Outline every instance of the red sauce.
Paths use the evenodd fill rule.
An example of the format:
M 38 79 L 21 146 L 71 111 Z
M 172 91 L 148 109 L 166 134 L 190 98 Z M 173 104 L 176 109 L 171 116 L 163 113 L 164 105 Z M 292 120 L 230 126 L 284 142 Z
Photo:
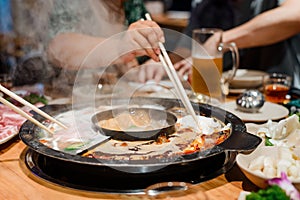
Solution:
M 129 145 L 125 142 L 124 142 L 119 145 L 125 147 Z

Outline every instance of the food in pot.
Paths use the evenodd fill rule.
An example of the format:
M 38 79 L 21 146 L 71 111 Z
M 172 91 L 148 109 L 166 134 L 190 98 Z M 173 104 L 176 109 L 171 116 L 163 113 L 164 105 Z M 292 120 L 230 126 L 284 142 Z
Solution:
M 199 121 L 202 126 L 201 131 L 190 122 L 191 116 L 187 115 L 182 116 L 183 112 L 174 112 L 178 107 L 172 107 L 165 110 L 177 114 L 178 121 L 175 126 L 176 131 L 170 135 L 161 134 L 158 138 L 152 140 L 130 141 L 123 141 L 110 139 L 102 143 L 93 149 L 84 154 L 83 156 L 96 158 L 109 161 L 114 160 L 134 160 L 165 159 L 172 159 L 176 157 L 200 151 L 208 150 L 216 145 L 221 143 L 228 138 L 231 132 L 231 124 L 225 124 L 221 121 L 215 118 L 202 116 L 199 116 Z M 46 124 L 49 126 L 55 126 L 56 134 L 50 135 L 45 131 L 41 130 L 39 139 L 41 143 L 51 148 L 68 153 L 68 151 L 73 151 L 75 147 L 81 148 L 80 142 L 84 143 L 84 145 L 90 141 L 92 141 L 101 134 L 92 129 L 91 115 L 92 117 L 95 112 L 108 110 L 113 108 L 105 106 L 100 107 L 95 110 L 94 108 L 90 109 L 87 108 L 76 112 L 75 116 L 80 116 L 80 123 L 73 122 L 74 114 L 70 111 L 61 113 L 56 117 L 63 123 L 69 125 L 68 127 L 72 127 L 73 124 L 75 127 L 69 130 L 65 130 L 53 124 Z M 117 118 L 127 121 L 125 125 L 129 127 L 133 125 L 139 126 L 144 128 L 152 123 L 149 117 L 143 113 L 137 113 L 136 118 L 128 115 L 128 113 L 123 113 Z M 131 117 L 131 125 L 128 123 L 128 117 Z M 112 125 L 107 120 L 105 123 L 109 124 L 111 129 L 113 125 Z M 162 127 L 165 122 L 159 122 Z M 144 120 L 139 121 L 141 118 Z
M 179 119 L 176 124 L 176 132 L 171 135 L 160 135 L 156 140 L 136 141 L 120 141 L 112 139 L 100 145 L 83 156 L 92 157 L 107 160 L 107 159 L 116 160 L 142 160 L 153 159 L 170 158 L 173 156 L 179 156 L 193 153 L 199 151 L 203 151 L 211 148 L 227 139 L 231 132 L 231 124 L 226 125 L 218 119 L 210 117 L 198 116 L 199 123 L 201 126 L 201 131 L 194 123 L 191 116 L 187 115 L 183 117 L 178 115 Z
M 132 112 L 125 111 L 116 115 L 115 117 L 103 120 L 100 120 L 98 123 L 99 126 L 106 129 L 118 131 L 144 131 L 163 128 L 169 125 L 168 124 L 165 120 L 153 120 L 149 114 L 146 110 L 135 110 Z

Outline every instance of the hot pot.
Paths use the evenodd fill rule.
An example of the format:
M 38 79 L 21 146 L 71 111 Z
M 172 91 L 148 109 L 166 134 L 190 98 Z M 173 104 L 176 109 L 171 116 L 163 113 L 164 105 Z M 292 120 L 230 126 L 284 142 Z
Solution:
M 254 150 L 261 142 L 260 138 L 247 132 L 245 124 L 235 115 L 220 108 L 205 104 L 200 104 L 192 103 L 194 109 L 202 115 L 209 117 L 214 117 L 232 125 L 230 136 L 222 143 L 204 151 L 196 152 L 186 155 L 179 155 L 171 157 L 165 157 L 143 160 L 104 160 L 78 155 L 73 155 L 50 148 L 39 142 L 38 136 L 40 129 L 28 120 L 24 123 L 19 132 L 21 140 L 29 147 L 25 159 L 27 166 L 32 172 L 45 179 L 64 186 L 80 189 L 105 192 L 130 193 L 140 193 L 147 187 L 158 182 L 175 181 L 180 181 L 189 182 L 195 184 L 212 178 L 227 171 L 233 166 L 237 152 Z M 156 105 L 168 109 L 175 107 L 183 108 L 182 103 L 175 99 L 148 98 L 138 97 L 130 100 L 132 104 L 139 105 Z M 71 109 L 71 105 L 51 105 L 43 107 L 44 111 L 49 113 L 53 116 Z M 97 100 L 97 105 L 111 105 L 112 99 L 107 98 Z M 127 103 L 128 99 L 119 98 L 112 101 L 120 105 Z M 40 121 L 44 120 L 40 115 L 33 116 Z

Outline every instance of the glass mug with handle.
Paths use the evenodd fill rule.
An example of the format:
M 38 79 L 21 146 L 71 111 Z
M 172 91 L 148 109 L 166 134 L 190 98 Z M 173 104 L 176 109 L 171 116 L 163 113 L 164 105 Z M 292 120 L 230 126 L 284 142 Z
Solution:
M 192 51 L 193 67 L 192 69 L 191 84 L 194 94 L 198 100 L 203 102 L 204 97 L 210 97 L 215 98 L 219 100 L 224 99 L 224 95 L 228 93 L 228 86 L 226 87 L 230 81 L 234 77 L 239 65 L 239 55 L 238 50 L 235 43 L 222 43 L 222 36 L 223 32 L 221 29 L 209 28 L 204 28 L 200 29 L 195 29 L 193 32 Z M 227 50 L 231 51 L 232 58 L 233 64 L 232 69 L 227 77 L 222 77 L 223 69 L 223 55 Z

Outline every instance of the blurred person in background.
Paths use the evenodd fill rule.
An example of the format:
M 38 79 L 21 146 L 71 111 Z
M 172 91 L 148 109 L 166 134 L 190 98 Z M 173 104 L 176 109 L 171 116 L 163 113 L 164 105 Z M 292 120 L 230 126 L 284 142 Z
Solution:
M 1 0 L 0 3 L 0 67 L 0 74 L 7 74 L 9 75 L 15 66 L 15 61 L 13 58 L 12 53 L 13 55 L 12 48 L 13 48 L 11 44 L 13 40 L 13 25 L 11 11 L 11 5 L 10 0 Z
M 182 33 L 187 36 L 181 37 L 180 41 L 173 41 L 174 43 L 178 42 L 174 51 L 170 51 L 169 55 L 173 63 L 177 62 L 184 58 L 188 57 L 190 55 L 191 43 L 192 32 L 194 29 L 206 27 L 209 28 L 220 28 L 226 30 L 234 26 L 234 10 L 231 0 L 193 0 L 191 7 L 192 8 L 188 26 L 186 28 Z M 165 72 L 161 64 L 155 63 L 151 60 L 150 60 L 141 66 L 138 72 L 138 77 L 140 82 L 145 82 L 148 80 L 154 79 L 157 83 L 166 76 Z M 180 77 L 183 78 L 183 73 L 187 72 L 184 67 L 179 72 Z M 181 4 L 184 2 L 176 2 Z M 191 3 L 191 1 L 188 2 Z
M 298 0 L 271 0 L 267 1 L 253 0 L 226 0 L 222 1 L 214 0 L 195 0 L 188 26 L 185 32 L 191 38 L 193 29 L 208 27 L 220 28 L 224 30 L 223 37 L 223 43 L 235 42 L 240 52 L 240 68 L 255 69 L 270 72 L 279 72 L 287 74 L 293 77 L 293 87 L 300 88 L 300 1 Z M 178 71 L 179 76 L 183 76 L 184 74 L 191 73 L 192 62 L 190 57 L 190 52 L 191 42 L 180 41 L 176 50 L 179 55 L 184 55 L 187 59 L 177 62 L 179 60 L 174 60 L 174 66 Z M 156 77 L 156 80 L 160 80 L 165 74 L 158 65 L 153 65 L 156 67 L 143 67 L 147 73 L 141 71 L 140 73 L 148 74 L 148 77 Z M 225 58 L 224 69 L 227 65 Z M 211 45 L 217 45 L 217 42 Z M 216 9 L 222 7 L 223 9 Z M 145 81 L 147 77 L 145 79 L 140 81 Z
M 107 60 L 101 60 L 107 55 L 113 54 L 111 62 L 122 63 L 129 63 L 124 67 L 132 67 L 138 64 L 135 58 L 142 55 L 146 55 L 157 61 L 159 50 L 157 47 L 158 41 L 164 41 L 163 33 L 159 27 L 155 22 L 147 21 L 140 21 L 139 19 L 143 18 L 146 11 L 142 0 L 118 0 L 114 1 L 108 0 L 62 0 L 58 1 L 52 0 L 47 1 L 35 0 L 12 0 L 14 11 L 14 27 L 16 34 L 32 40 L 36 48 L 27 49 L 26 55 L 23 63 L 16 68 L 15 76 L 21 78 L 25 82 L 31 82 L 30 79 L 34 77 L 39 77 L 38 81 L 42 81 L 49 84 L 58 91 L 66 94 L 71 92 L 74 81 L 77 71 L 81 65 L 88 68 L 106 67 Z M 124 32 L 122 40 L 112 44 L 106 49 L 98 49 L 101 54 L 94 57 L 89 57 L 88 62 L 83 62 L 93 48 L 115 34 Z M 128 45 L 128 51 L 124 51 L 122 55 L 117 55 L 119 48 Z

